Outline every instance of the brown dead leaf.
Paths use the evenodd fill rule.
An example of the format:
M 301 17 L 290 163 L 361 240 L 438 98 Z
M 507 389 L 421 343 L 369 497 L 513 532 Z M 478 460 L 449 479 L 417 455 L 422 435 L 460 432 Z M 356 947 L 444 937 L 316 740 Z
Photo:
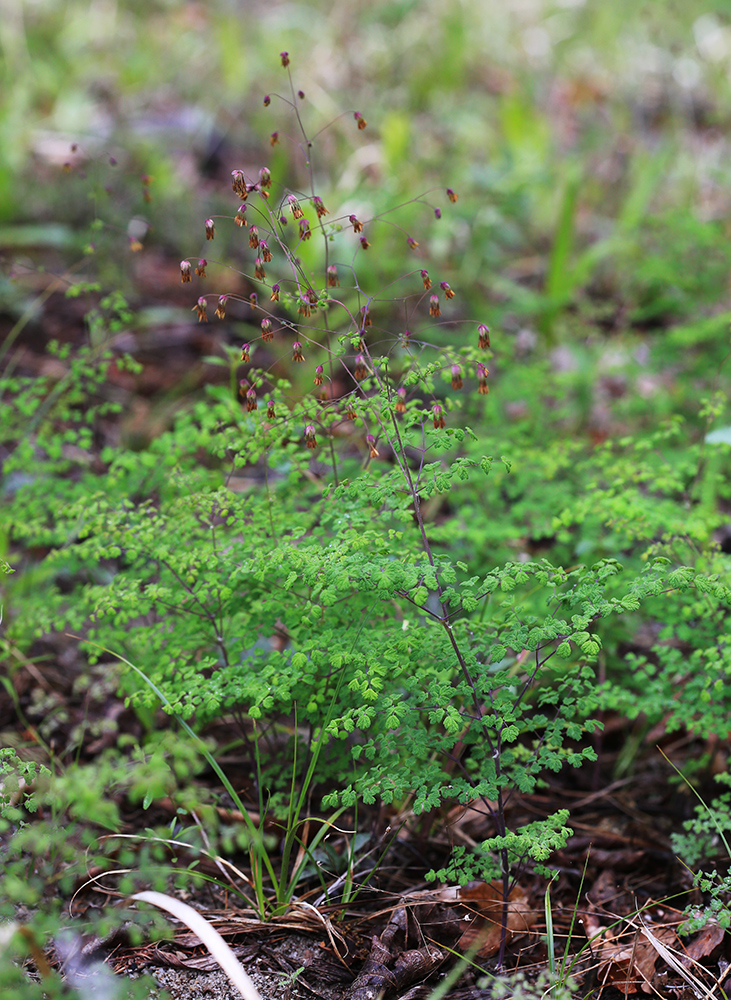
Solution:
M 598 918 L 592 907 L 588 912 L 585 913 L 581 919 L 585 934 L 588 940 L 593 944 L 597 941 L 604 932 L 605 928 Z
M 725 936 L 725 932 L 716 921 L 709 921 L 694 940 L 685 949 L 687 954 L 692 960 L 696 961 L 711 954 L 715 948 L 719 945 Z
M 462 935 L 457 945 L 463 952 L 478 944 L 477 957 L 484 958 L 490 957 L 499 951 L 500 944 L 503 903 L 502 885 L 498 882 L 472 882 L 459 890 L 459 900 L 467 911 L 460 924 Z M 514 934 L 529 930 L 537 921 L 539 913 L 530 907 L 527 896 L 517 885 L 509 895 L 507 923 L 508 941 Z
M 646 993 L 654 992 L 652 985 L 656 963 L 659 957 L 657 950 L 651 944 L 639 931 L 629 937 L 624 933 L 620 939 L 612 939 L 608 928 L 599 956 L 598 980 L 604 985 L 613 984 L 626 995 L 634 994 L 641 990 Z M 662 943 L 669 946 L 677 942 L 677 936 L 673 928 L 661 928 L 656 929 L 655 935 Z
M 628 849 L 605 849 L 593 847 L 591 854 L 592 864 L 599 868 L 611 869 L 611 873 L 618 872 L 635 871 L 639 865 L 645 861 L 648 852 L 643 849 L 634 850 Z
M 589 902 L 594 909 L 599 908 L 603 909 L 607 907 L 611 910 L 616 907 L 616 902 L 622 891 L 617 882 L 614 871 L 605 868 L 599 875 L 587 896 Z

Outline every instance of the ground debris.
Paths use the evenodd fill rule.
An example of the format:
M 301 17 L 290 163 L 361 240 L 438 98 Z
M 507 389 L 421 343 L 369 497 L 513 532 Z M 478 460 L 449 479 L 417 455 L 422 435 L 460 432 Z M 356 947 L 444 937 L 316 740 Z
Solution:
M 419 948 L 397 951 L 397 942 L 405 946 L 408 936 L 408 910 L 402 905 L 395 909 L 388 924 L 380 936 L 373 936 L 371 951 L 360 972 L 346 993 L 345 1000 L 374 1000 L 378 996 L 390 997 L 401 995 L 416 983 L 427 979 L 445 960 L 446 954 L 434 945 L 426 944 Z

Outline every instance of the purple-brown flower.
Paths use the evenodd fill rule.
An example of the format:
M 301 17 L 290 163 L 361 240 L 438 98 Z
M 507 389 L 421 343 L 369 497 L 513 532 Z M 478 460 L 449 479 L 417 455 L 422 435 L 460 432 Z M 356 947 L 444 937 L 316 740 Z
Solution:
M 289 205 L 294 219 L 302 219 L 304 214 L 295 195 L 289 195 L 287 199 Z
M 246 200 L 248 193 L 246 181 L 243 171 L 239 169 L 232 170 L 232 186 L 233 190 L 242 200 Z

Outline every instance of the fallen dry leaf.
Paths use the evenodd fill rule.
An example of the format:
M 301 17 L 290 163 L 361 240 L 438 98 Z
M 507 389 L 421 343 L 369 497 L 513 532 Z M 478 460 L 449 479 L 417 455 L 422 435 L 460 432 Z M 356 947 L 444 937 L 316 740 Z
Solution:
M 598 981 L 603 985 L 612 984 L 622 991 L 625 995 L 636 994 L 640 989 L 647 994 L 653 992 L 652 982 L 655 972 L 655 967 L 659 956 L 655 947 L 638 931 L 628 938 L 625 932 L 620 939 L 613 939 L 608 928 L 599 955 Z M 656 929 L 655 936 L 666 945 L 677 943 L 677 936 L 673 928 L 660 928 Z
M 724 929 L 715 921 L 709 921 L 690 944 L 686 946 L 686 953 L 692 960 L 696 961 L 711 954 L 716 947 L 720 944 L 725 935 Z
M 501 882 L 472 882 L 459 890 L 459 901 L 468 911 L 461 921 L 460 927 L 462 933 L 457 946 L 464 952 L 478 944 L 477 957 L 486 958 L 496 954 L 500 946 L 503 905 L 503 892 Z M 508 902 L 507 929 L 508 941 L 514 934 L 529 930 L 538 920 L 539 912 L 530 907 L 527 896 L 520 887 L 516 886 L 510 894 Z

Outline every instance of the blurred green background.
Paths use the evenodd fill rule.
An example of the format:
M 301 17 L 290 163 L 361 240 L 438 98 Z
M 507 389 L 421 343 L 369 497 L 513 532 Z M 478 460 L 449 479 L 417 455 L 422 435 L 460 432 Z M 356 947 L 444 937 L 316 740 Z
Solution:
M 35 241 L 63 245 L 94 217 L 127 236 L 130 218 L 140 217 L 152 226 L 146 244 L 178 256 L 197 252 L 200 223 L 230 190 L 226 179 L 235 165 L 255 169 L 272 158 L 267 138 L 284 116 L 276 100 L 265 110 L 263 94 L 288 91 L 278 53 L 289 50 L 295 86 L 303 90 L 312 133 L 345 111 L 349 113 L 317 141 L 313 163 L 331 197 L 363 199 L 377 212 L 436 185 L 460 191 L 460 203 L 439 226 L 415 235 L 477 306 L 488 301 L 495 316 L 519 326 L 528 319 L 550 339 L 566 325 L 566 305 L 593 323 L 663 323 L 726 295 L 728 266 L 731 5 L 666 0 L 613 2 L 458 0 L 452 2 L 194 3 L 122 0 L 4 0 L 0 28 L 3 58 L 0 97 L 0 235 L 6 254 Z M 296 188 L 298 163 L 286 143 L 276 153 L 289 161 L 289 182 Z M 361 110 L 370 127 L 354 135 L 352 110 Z

